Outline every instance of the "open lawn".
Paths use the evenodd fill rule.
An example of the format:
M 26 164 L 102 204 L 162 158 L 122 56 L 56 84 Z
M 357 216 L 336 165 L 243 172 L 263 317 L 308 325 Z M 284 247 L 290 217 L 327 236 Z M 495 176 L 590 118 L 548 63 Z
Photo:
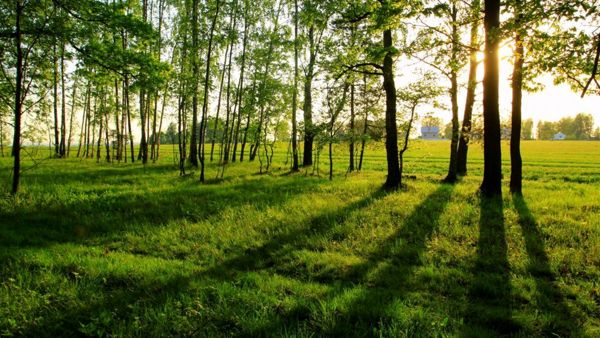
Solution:
M 258 174 L 258 162 L 229 164 L 223 180 L 215 180 L 217 165 L 209 164 L 206 185 L 198 183 L 198 170 L 188 170 L 190 176 L 180 177 L 173 163 L 171 145 L 162 145 L 161 160 L 155 164 L 112 164 L 78 159 L 25 160 L 21 192 L 15 199 L 8 195 L 11 158 L 0 158 L 0 335 L 53 336 L 426 336 L 600 336 L 600 142 L 523 142 L 524 198 L 512 198 L 506 185 L 503 200 L 481 200 L 476 193 L 482 178 L 482 146 L 471 146 L 469 175 L 456 185 L 441 184 L 448 163 L 449 141 L 415 141 L 407 154 L 405 190 L 391 193 L 380 190 L 385 178 L 385 155 L 382 144 L 370 144 L 362 172 L 345 175 L 347 145 L 336 148 L 334 181 L 327 180 L 328 161 L 323 149 L 320 178 L 310 169 L 290 174 L 285 162 L 286 145 L 279 146 L 270 173 Z M 504 143 L 505 184 L 509 177 L 508 145 Z

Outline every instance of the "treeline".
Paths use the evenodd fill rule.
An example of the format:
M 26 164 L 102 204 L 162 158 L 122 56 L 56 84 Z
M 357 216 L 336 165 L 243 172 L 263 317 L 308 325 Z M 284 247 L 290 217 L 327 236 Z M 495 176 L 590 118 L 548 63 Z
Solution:
M 348 171 L 360 170 L 366 141 L 380 137 L 385 140 L 387 167 L 386 187 L 396 189 L 402 185 L 403 154 L 408 147 L 410 133 L 423 108 L 445 107 L 452 118 L 450 158 L 446 182 L 454 182 L 467 172 L 467 155 L 470 138 L 475 134 L 473 112 L 477 99 L 479 53 L 484 52 L 483 109 L 483 137 L 485 158 L 483 193 L 494 195 L 500 193 L 500 139 L 502 135 L 498 107 L 498 53 L 500 45 L 511 45 L 513 49 L 511 136 L 511 191 L 520 192 L 521 93 L 534 85 L 535 76 L 550 72 L 557 82 L 566 82 L 590 95 L 598 94 L 595 85 L 597 38 L 592 28 L 599 11 L 597 1 L 461 0 L 257 0 L 16 0 L 0 2 L 0 152 L 10 141 L 13 160 L 11 192 L 18 192 L 24 139 L 50 144 L 57 159 L 73 156 L 92 157 L 97 161 L 150 163 L 158 160 L 163 132 L 176 139 L 181 176 L 190 168 L 198 168 L 200 182 L 204 181 L 207 161 L 218 162 L 221 177 L 228 162 L 258 160 L 261 171 L 269 170 L 274 143 L 288 134 L 290 169 L 294 171 L 317 164 L 321 153 L 328 153 L 332 178 L 333 143 L 348 143 Z M 404 87 L 396 86 L 400 76 L 411 79 Z M 467 92 L 464 104 L 458 100 L 461 87 Z M 571 22 L 569 30 L 553 22 Z
M 556 134 L 560 132 L 566 135 L 566 139 L 577 140 L 596 140 L 600 139 L 600 128 L 594 129 L 594 120 L 592 115 L 580 113 L 573 117 L 565 117 L 556 122 L 543 121 L 539 121 L 537 125 L 537 139 L 544 140 L 549 140 L 554 138 Z

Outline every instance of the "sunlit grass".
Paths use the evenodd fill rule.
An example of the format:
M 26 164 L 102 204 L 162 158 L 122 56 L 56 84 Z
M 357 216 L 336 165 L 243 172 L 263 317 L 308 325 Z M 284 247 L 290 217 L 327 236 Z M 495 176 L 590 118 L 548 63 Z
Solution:
M 323 151 L 320 177 L 310 167 L 290 175 L 285 161 L 286 145 L 279 145 L 271 172 L 258 175 L 258 162 L 230 164 L 222 180 L 216 180 L 217 166 L 211 163 L 207 169 L 208 184 L 199 184 L 197 171 L 188 167 L 189 176 L 179 177 L 172 158 L 172 149 L 165 144 L 158 164 L 113 164 L 73 158 L 44 160 L 41 149 L 37 155 L 40 165 L 26 159 L 21 194 L 14 199 L 7 194 L 11 159 L 0 158 L 1 199 L 0 213 L 0 335 L 55 336 L 89 335 L 94 336 L 323 336 L 493 336 L 499 334 L 533 336 L 600 336 L 600 192 L 600 142 L 524 142 L 524 199 L 514 199 L 506 192 L 501 200 L 481 201 L 477 194 L 483 162 L 480 144 L 471 146 L 469 175 L 455 186 L 439 183 L 446 172 L 449 142 L 416 142 L 407 155 L 406 189 L 390 194 L 379 189 L 385 178 L 385 155 L 381 144 L 370 144 L 362 173 L 347 173 L 346 145 L 336 146 L 334 181 L 327 180 L 328 163 Z M 504 148 L 505 178 L 509 176 L 508 148 Z

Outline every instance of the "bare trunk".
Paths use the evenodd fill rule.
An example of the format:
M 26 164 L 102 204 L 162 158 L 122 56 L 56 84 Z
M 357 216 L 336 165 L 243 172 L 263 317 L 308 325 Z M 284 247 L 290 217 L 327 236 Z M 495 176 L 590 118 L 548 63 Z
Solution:
M 522 160 L 520 151 L 521 125 L 522 116 L 521 112 L 522 100 L 522 90 L 524 55 L 523 39 L 521 33 L 517 31 L 515 35 L 515 40 L 514 65 L 512 77 L 512 122 L 510 148 L 511 164 L 510 191 L 515 194 L 522 194 Z M 518 2 L 516 15 L 519 22 L 521 18 L 520 5 Z M 521 28 L 517 26 L 517 29 Z
M 392 41 L 392 33 L 391 29 L 386 29 L 383 33 L 383 47 L 387 51 L 384 58 L 383 67 L 383 85 L 386 95 L 386 110 L 385 114 L 386 118 L 386 148 L 387 170 L 387 178 L 384 186 L 391 189 L 396 189 L 401 186 L 401 174 L 399 166 L 397 136 L 396 111 L 396 91 L 394 79 L 392 51 L 393 46 Z
M 470 49 L 471 47 L 467 89 L 465 106 L 459 143 L 457 153 L 457 174 L 463 176 L 467 174 L 467 162 L 468 148 L 472 124 L 472 115 L 475 99 L 475 92 L 477 85 L 477 65 L 478 67 L 477 55 L 479 48 L 479 18 L 480 4 L 479 0 L 475 0 L 472 4 L 471 10 L 473 14 L 471 19 L 473 20 L 471 28 Z
M 484 123 L 484 171 L 483 180 L 480 190 L 484 195 L 489 197 L 501 195 L 501 182 L 502 178 L 501 165 L 500 117 L 499 116 L 499 63 L 498 50 L 499 44 L 498 31 L 500 28 L 500 0 L 485 0 L 485 25 L 486 37 L 485 58 L 484 67 L 485 71 L 483 85 L 484 89 L 483 93 Z

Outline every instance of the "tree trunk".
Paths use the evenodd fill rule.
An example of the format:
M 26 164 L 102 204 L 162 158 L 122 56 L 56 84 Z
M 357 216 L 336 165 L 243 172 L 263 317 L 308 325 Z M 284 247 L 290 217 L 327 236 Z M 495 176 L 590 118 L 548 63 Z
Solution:
M 522 160 L 520 150 L 521 126 L 522 90 L 524 55 L 523 37 L 519 31 L 520 28 L 517 24 L 517 32 L 515 35 L 515 43 L 514 62 L 512 78 L 512 122 L 510 146 L 511 166 L 510 189 L 511 193 L 516 194 L 522 194 Z M 516 3 L 516 10 L 517 22 L 521 22 L 520 3 Z
M 364 88 L 363 93 L 365 102 L 364 107 L 364 115 L 362 136 L 360 153 L 358 167 L 358 171 L 362 171 L 362 165 L 363 161 L 366 142 L 367 133 L 368 129 L 368 106 L 369 102 L 367 98 L 368 93 L 367 88 L 367 76 L 365 73 L 363 77 L 364 84 Z
M 499 109 L 499 65 L 498 50 L 499 44 L 498 31 L 500 28 L 500 0 L 485 0 L 485 26 L 486 38 L 483 88 L 484 146 L 484 168 L 483 181 L 480 188 L 482 194 L 489 197 L 501 195 L 501 182 L 502 178 L 501 165 L 501 141 Z
M 233 51 L 235 46 L 233 37 L 232 33 L 232 38 L 230 42 L 229 57 L 227 72 L 226 102 L 226 119 L 224 127 L 223 134 L 221 140 L 221 151 L 222 156 L 220 156 L 223 164 L 228 163 L 229 159 L 229 141 L 230 143 L 229 134 L 231 129 L 230 124 L 234 122 L 231 119 L 231 75 L 232 63 Z M 232 13 L 233 19 L 232 23 L 230 26 L 230 32 L 233 33 L 233 29 L 236 27 L 237 19 L 237 1 L 234 1 Z
M 228 53 L 230 45 L 228 43 L 224 56 L 222 69 L 218 96 L 217 101 L 217 107 L 215 120 L 213 125 L 213 129 L 211 135 L 211 141 L 210 160 L 212 163 L 214 156 L 214 148 L 216 140 L 216 132 L 218 128 L 218 120 L 219 120 L 223 88 L 224 86 L 225 70 L 227 66 Z
M 60 156 L 59 127 L 58 104 L 58 63 L 57 44 L 56 40 L 53 46 L 53 102 L 54 124 L 54 130 L 55 152 L 55 156 Z
M 72 99 L 70 112 L 69 123 L 69 130 L 67 142 L 66 154 L 67 158 L 70 154 L 70 150 L 72 141 L 73 133 L 73 122 L 76 108 L 77 80 L 78 79 L 75 79 L 73 84 Z
M 449 183 L 453 183 L 457 181 L 457 154 L 459 138 L 458 102 L 458 85 L 456 64 L 458 64 L 459 42 L 460 37 L 459 36 L 457 18 L 457 10 L 456 3 L 453 1 L 451 14 L 452 18 L 452 41 L 451 64 L 452 64 L 450 72 L 451 82 L 450 94 L 451 98 L 452 120 L 452 134 L 450 152 L 450 157 L 448 173 L 444 181 Z
M 386 29 L 383 33 L 383 47 L 387 51 L 384 57 L 383 68 L 383 85 L 386 95 L 385 127 L 386 131 L 386 148 L 387 170 L 387 178 L 385 183 L 385 187 L 391 189 L 396 189 L 401 186 L 401 175 L 399 167 L 397 136 L 396 111 L 396 91 L 394 79 L 392 51 L 393 46 L 392 41 L 392 33 L 391 29 Z
M 239 133 L 241 122 L 241 115 L 243 98 L 244 90 L 244 76 L 246 57 L 247 39 L 248 31 L 248 27 L 247 12 L 249 4 L 245 1 L 244 10 L 244 36 L 242 44 L 242 54 L 240 74 L 238 88 L 236 108 L 237 110 L 236 125 L 234 133 L 233 140 L 232 162 L 236 162 L 236 156 Z
M 206 66 L 204 88 L 204 95 L 202 115 L 202 119 L 200 125 L 200 135 L 199 140 L 200 154 L 199 158 L 200 162 L 200 182 L 204 182 L 205 178 L 205 159 L 204 157 L 205 129 L 208 111 L 208 97 L 210 81 L 210 68 L 212 52 L 213 39 L 220 8 L 220 0 L 217 0 L 215 14 L 211 24 L 208 43 L 208 47 L 206 59 Z
M 354 151 L 355 142 L 354 138 L 355 120 L 355 88 L 354 84 L 351 85 L 350 106 L 350 128 L 349 135 L 350 133 L 349 154 L 349 166 L 348 171 L 352 172 L 355 168 L 354 167 L 354 155 L 355 149 Z
M 467 175 L 467 162 L 468 148 L 472 124 L 472 115 L 475 99 L 475 92 L 477 85 L 477 68 L 478 64 L 477 60 L 477 56 L 479 48 L 479 22 L 480 0 L 475 0 L 472 4 L 471 10 L 473 15 L 471 16 L 472 22 L 470 36 L 470 58 L 466 99 L 460 138 L 457 153 L 457 174 L 463 176 Z
M 61 122 L 61 128 L 60 132 L 61 134 L 59 151 L 61 159 L 62 158 L 66 157 L 66 101 L 65 96 L 66 98 L 65 91 L 66 91 L 65 84 L 65 66 L 64 62 L 65 56 L 65 45 L 62 41 L 61 48 L 61 54 L 60 58 L 61 66 Z
M 308 35 L 310 54 L 304 81 L 304 101 L 303 105 L 304 127 L 304 141 L 303 162 L 303 166 L 311 166 L 313 162 L 312 156 L 313 158 L 314 128 L 312 118 L 312 83 L 314 76 L 314 68 L 316 61 L 317 46 L 315 45 L 314 32 L 314 25 L 310 25 Z
M 21 0 L 16 0 L 16 14 L 15 37 L 16 52 L 17 56 L 16 61 L 15 107 L 14 116 L 14 133 L 13 138 L 12 153 L 14 161 L 13 166 L 12 195 L 14 195 L 18 192 L 20 180 L 21 166 L 20 158 L 21 152 L 21 128 L 22 106 L 22 86 L 24 69 L 23 68 L 23 52 L 21 44 L 22 35 L 21 28 L 21 18 L 23 10 L 23 5 L 21 4 Z
M 297 111 L 297 96 L 298 74 L 298 0 L 294 0 L 294 6 L 295 10 L 294 15 L 294 77 L 293 81 L 292 102 L 292 157 L 293 155 L 292 171 L 298 171 L 299 167 L 298 158 L 297 133 L 297 119 L 296 115 Z

